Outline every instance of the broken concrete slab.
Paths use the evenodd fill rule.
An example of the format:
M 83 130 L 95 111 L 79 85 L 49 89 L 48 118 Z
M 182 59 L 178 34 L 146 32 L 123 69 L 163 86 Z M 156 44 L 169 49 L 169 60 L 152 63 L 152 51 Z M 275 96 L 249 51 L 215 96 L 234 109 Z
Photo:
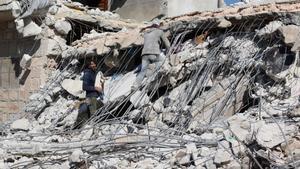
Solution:
M 65 79 L 62 83 L 62 88 L 72 95 L 80 98 L 85 98 L 85 92 L 82 88 L 82 84 L 83 84 L 82 80 L 75 80 L 69 79 Z
M 29 131 L 31 125 L 30 124 L 29 120 L 27 119 L 20 119 L 15 121 L 11 124 L 10 129 L 13 131 Z
M 300 27 L 295 25 L 285 25 L 287 26 L 283 26 L 279 28 L 279 31 L 282 36 L 283 36 L 284 40 L 284 42 L 288 45 L 293 46 L 294 43 L 295 45 L 296 40 L 300 33 Z
M 68 21 L 63 20 L 59 20 L 57 21 L 56 21 L 54 26 L 57 32 L 62 35 L 66 35 L 72 30 L 72 26 L 71 25 Z
M 272 124 L 266 124 L 260 127 L 256 136 L 258 144 L 264 147 L 271 148 L 272 148 L 284 142 L 289 138 L 286 134 L 288 131 L 292 131 L 294 130 L 294 126 L 287 126 L 283 124 L 279 124 L 279 125 L 275 123 L 270 123 Z

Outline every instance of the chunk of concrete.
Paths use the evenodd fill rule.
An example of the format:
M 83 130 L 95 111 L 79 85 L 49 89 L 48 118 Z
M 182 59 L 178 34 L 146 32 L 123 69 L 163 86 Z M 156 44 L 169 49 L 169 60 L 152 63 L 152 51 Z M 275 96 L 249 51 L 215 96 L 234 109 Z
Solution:
M 109 79 L 105 81 L 104 88 L 104 94 L 108 101 L 113 101 L 121 97 L 125 97 L 129 95 L 131 91 L 131 88 L 136 80 L 136 74 L 132 72 L 130 72 L 124 75 L 116 75 Z
M 26 37 L 30 37 L 39 35 L 42 31 L 42 28 L 38 26 L 35 22 L 31 21 L 28 21 L 30 22 L 26 24 L 26 22 L 22 32 L 24 38 Z
M 20 62 L 20 65 L 23 70 L 29 69 L 30 65 L 31 67 L 31 63 L 32 57 L 30 55 L 26 54 L 24 54 Z
M 16 130 L 29 131 L 30 127 L 30 123 L 28 119 L 23 119 L 25 118 L 21 119 L 15 121 L 11 124 L 10 129 L 15 131 Z
M 50 16 L 45 17 L 45 23 L 47 26 L 51 26 L 55 25 L 56 20 L 55 20 L 54 16 L 48 15 Z
M 69 161 L 75 163 L 77 163 L 82 161 L 80 157 L 84 155 L 83 154 L 82 150 L 74 150 L 73 152 L 69 157 Z
M 147 93 L 139 91 L 135 91 L 133 95 L 130 98 L 131 103 L 137 108 L 149 103 L 150 103 L 150 99 L 147 94 Z
M 236 137 L 240 140 L 242 141 L 246 141 L 248 135 L 252 133 L 249 132 L 251 127 L 250 124 L 250 122 L 248 121 L 246 116 L 238 115 L 233 115 L 228 121 L 228 122 L 230 126 L 230 130 L 233 134 Z
M 232 26 L 232 23 L 224 18 L 220 19 L 219 22 L 218 27 L 221 28 L 227 28 Z
M 205 162 L 205 165 L 207 169 L 217 169 L 216 165 L 213 163 L 213 160 L 209 160 Z
M 284 142 L 285 141 L 286 133 L 288 133 L 290 131 L 295 131 L 295 128 L 292 126 L 287 126 L 283 124 L 281 124 L 277 125 L 276 123 L 272 123 L 270 124 L 266 124 L 260 127 L 256 136 L 258 144 L 264 147 L 268 148 L 272 148 Z
M 64 20 L 58 20 L 55 24 L 54 26 L 57 32 L 62 35 L 67 35 L 72 29 L 72 27 L 70 23 Z
M 83 81 L 79 80 L 65 79 L 61 84 L 62 88 L 64 89 L 70 94 L 77 97 L 81 98 L 85 98 L 85 94 L 86 92 L 82 89 Z
M 284 39 L 283 38 L 284 42 L 288 45 L 292 45 L 291 46 L 296 42 L 298 35 L 299 37 L 300 31 L 300 27 L 295 25 L 286 25 L 288 26 L 283 26 L 279 28 L 279 31 L 281 35 L 282 35 Z
M 218 149 L 216 153 L 214 158 L 214 162 L 217 164 L 222 165 L 230 163 L 231 159 L 232 161 L 231 154 L 229 154 L 226 150 L 222 149 Z
M 268 35 L 273 33 L 279 29 L 280 27 L 284 25 L 281 21 L 271 21 L 271 22 L 261 29 L 257 31 L 257 35 L 260 36 Z

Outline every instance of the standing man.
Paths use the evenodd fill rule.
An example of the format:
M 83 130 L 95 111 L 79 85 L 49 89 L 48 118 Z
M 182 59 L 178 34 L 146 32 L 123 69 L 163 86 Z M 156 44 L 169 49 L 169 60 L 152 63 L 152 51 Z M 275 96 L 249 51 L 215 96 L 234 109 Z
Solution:
M 86 90 L 86 99 L 89 106 L 90 113 L 91 117 L 96 111 L 98 109 L 101 107 L 101 103 L 99 102 L 97 98 L 103 94 L 103 88 L 104 84 L 102 81 L 101 86 L 95 86 L 96 77 L 97 75 L 96 71 L 97 67 L 96 63 L 92 60 L 88 60 L 90 61 L 87 61 L 86 69 L 84 70 L 83 81 L 83 85 L 82 87 L 85 92 Z
M 97 73 L 96 72 L 97 66 L 94 60 L 88 60 L 86 64 L 86 68 L 84 71 L 83 77 L 82 78 L 83 82 L 82 89 L 87 92 L 86 93 L 86 104 L 81 104 L 80 109 L 79 107 L 78 115 L 76 121 L 74 125 L 75 128 L 81 128 L 84 123 L 103 105 L 100 98 L 104 96 L 103 95 L 104 81 L 101 81 L 101 85 L 99 86 L 95 86 Z
M 145 76 L 147 68 L 148 68 L 149 64 L 154 63 L 156 64 L 156 69 L 160 66 L 163 61 L 164 61 L 165 57 L 162 57 L 161 52 L 162 52 L 160 46 L 164 45 L 167 51 L 168 51 L 170 47 L 170 43 L 163 31 L 163 30 L 159 28 L 163 25 L 158 22 L 154 22 L 150 27 L 146 27 L 143 31 L 145 30 L 144 37 L 144 46 L 142 52 L 142 65 L 141 70 L 138 75 L 137 78 L 135 86 L 134 85 L 135 88 L 140 86 Z

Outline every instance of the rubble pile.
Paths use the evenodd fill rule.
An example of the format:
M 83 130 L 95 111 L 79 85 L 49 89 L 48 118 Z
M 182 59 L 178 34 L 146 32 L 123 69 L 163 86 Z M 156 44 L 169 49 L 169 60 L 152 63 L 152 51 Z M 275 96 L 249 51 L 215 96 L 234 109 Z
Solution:
M 299 61 L 300 39 L 300 3 L 294 3 L 271 4 L 256 6 L 224 8 L 214 12 L 194 13 L 164 20 L 164 27 L 172 41 L 172 46 L 163 65 L 157 70 L 153 64 L 149 66 L 147 77 L 138 89 L 132 88 L 136 78 L 138 65 L 141 60 L 140 53 L 143 43 L 141 28 L 146 25 L 124 21 L 113 14 L 96 10 L 89 10 L 77 3 L 57 4 L 51 8 L 44 22 L 48 25 L 43 25 L 44 38 L 53 39 L 53 46 L 45 56 L 57 57 L 57 69 L 53 70 L 47 84 L 38 92 L 31 97 L 24 109 L 26 117 L 7 124 L 1 132 L 0 168 L 148 168 L 196 168 L 200 169 L 277 168 L 300 168 L 300 137 L 299 132 L 300 82 Z M 79 88 L 82 65 L 87 57 L 97 58 L 99 68 L 107 78 L 104 89 L 104 105 L 80 129 L 74 128 L 79 106 L 82 101 L 82 93 L 75 90 Z M 80 37 L 77 37 L 74 24 L 85 23 L 93 28 Z M 106 65 L 110 59 L 117 63 L 113 69 Z

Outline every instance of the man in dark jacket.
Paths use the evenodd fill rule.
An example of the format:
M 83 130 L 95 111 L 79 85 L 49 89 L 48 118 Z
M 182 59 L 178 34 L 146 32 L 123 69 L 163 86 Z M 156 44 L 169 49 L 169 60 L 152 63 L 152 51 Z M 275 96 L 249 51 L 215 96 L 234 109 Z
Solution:
M 103 90 L 103 84 L 102 82 L 102 86 L 95 86 L 96 74 L 97 76 L 96 70 L 97 66 L 93 60 L 89 61 L 88 60 L 87 67 L 84 71 L 83 80 L 83 85 L 82 87 L 85 92 L 86 90 L 86 95 L 87 103 L 89 104 L 89 108 L 91 115 L 92 116 L 97 109 L 101 107 L 100 101 L 97 100 L 98 97 L 102 94 Z
M 77 119 L 74 125 L 75 128 L 81 128 L 84 123 L 103 105 L 100 98 L 102 94 L 103 96 L 104 81 L 102 81 L 101 86 L 95 86 L 96 76 L 97 75 L 96 70 L 97 66 L 95 62 L 93 60 L 89 60 L 86 65 L 86 69 L 84 70 L 84 74 L 82 79 L 83 81 L 82 89 L 87 92 L 86 93 L 86 104 L 81 104 L 78 114 Z

